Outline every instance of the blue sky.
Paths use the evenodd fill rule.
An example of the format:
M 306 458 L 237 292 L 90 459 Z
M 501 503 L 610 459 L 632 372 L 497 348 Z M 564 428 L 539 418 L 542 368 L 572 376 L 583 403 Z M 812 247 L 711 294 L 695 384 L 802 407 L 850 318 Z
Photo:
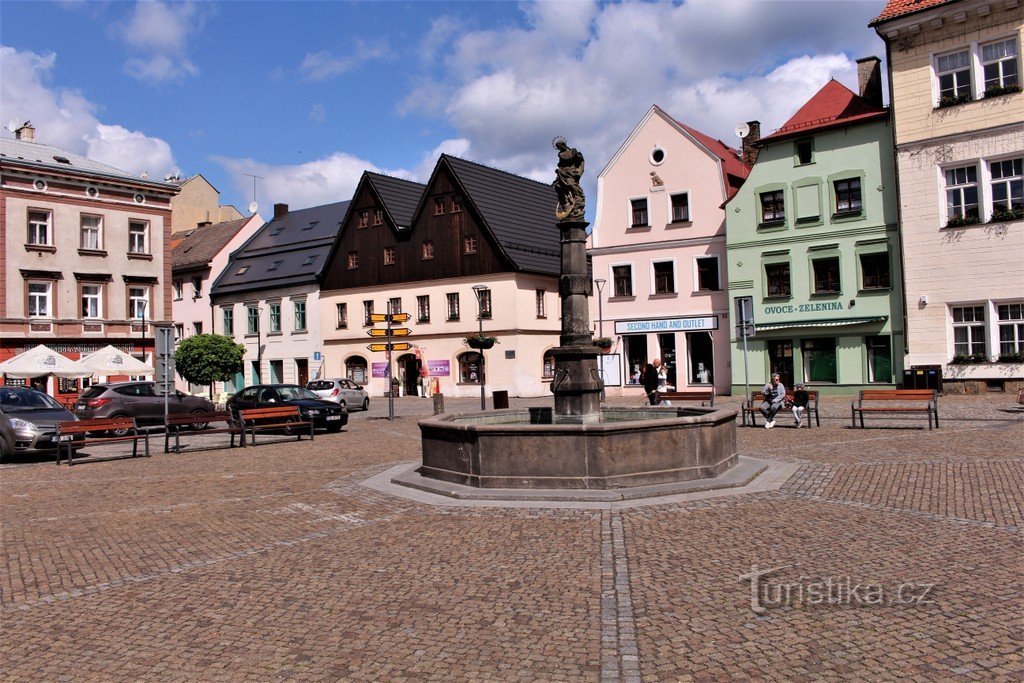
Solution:
M 832 76 L 855 89 L 855 58 L 884 53 L 884 45 L 865 24 L 883 8 L 884 0 L 693 0 L 684 3 L 512 2 L 26 2 L 6 0 L 0 6 L 0 121 L 32 119 L 39 139 L 155 179 L 175 170 L 186 176 L 200 172 L 222 191 L 222 200 L 244 210 L 251 200 L 252 182 L 244 173 L 263 175 L 256 192 L 264 217 L 274 201 L 297 208 L 348 199 L 364 168 L 424 181 L 442 151 L 543 180 L 553 175 L 552 137 L 563 135 L 587 156 L 590 192 L 597 173 L 651 105 L 657 103 L 675 117 L 733 145 L 735 123 L 759 118 L 766 133 L 776 128 Z

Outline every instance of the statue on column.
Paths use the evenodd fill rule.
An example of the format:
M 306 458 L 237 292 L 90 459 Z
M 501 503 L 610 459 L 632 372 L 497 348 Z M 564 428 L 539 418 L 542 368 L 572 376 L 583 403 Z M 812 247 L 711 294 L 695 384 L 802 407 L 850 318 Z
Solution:
M 569 147 L 565 139 L 557 136 L 553 141 L 553 146 L 558 152 L 558 163 L 556 169 L 556 179 L 552 184 L 556 191 L 558 198 L 558 203 L 555 214 L 558 221 L 563 222 L 584 220 L 585 206 L 585 196 L 580 184 L 580 180 L 584 172 L 584 157 L 577 149 Z

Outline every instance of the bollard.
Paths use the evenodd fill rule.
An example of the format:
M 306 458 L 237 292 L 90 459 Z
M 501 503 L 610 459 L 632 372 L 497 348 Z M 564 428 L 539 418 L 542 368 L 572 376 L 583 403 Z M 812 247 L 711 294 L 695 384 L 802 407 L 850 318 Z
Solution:
M 444 405 L 444 395 L 440 393 L 433 394 L 433 410 L 435 415 L 441 414 L 445 412 Z
M 508 391 L 494 391 L 492 394 L 492 401 L 494 410 L 501 409 L 509 409 L 509 400 Z

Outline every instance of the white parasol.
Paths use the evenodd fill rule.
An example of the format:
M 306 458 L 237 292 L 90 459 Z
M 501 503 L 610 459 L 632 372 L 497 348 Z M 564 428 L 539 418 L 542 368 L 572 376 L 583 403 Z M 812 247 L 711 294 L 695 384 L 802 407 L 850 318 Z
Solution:
M 85 367 L 78 361 L 74 361 L 56 352 L 44 345 L 39 345 L 0 364 L 0 373 L 12 378 L 25 379 L 48 375 L 54 375 L 60 378 L 82 378 L 92 376 L 93 372 Z
M 101 349 L 85 356 L 79 361 L 80 365 L 87 369 L 90 373 L 103 376 L 118 375 L 151 375 L 155 373 L 155 369 L 151 366 L 124 352 L 111 345 L 109 345 Z

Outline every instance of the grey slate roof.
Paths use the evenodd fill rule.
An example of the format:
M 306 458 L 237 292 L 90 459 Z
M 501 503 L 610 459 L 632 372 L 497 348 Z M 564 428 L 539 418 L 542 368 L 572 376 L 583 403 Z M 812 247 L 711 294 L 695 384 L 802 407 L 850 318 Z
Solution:
M 207 265 L 238 233 L 248 222 L 251 218 L 244 218 L 195 228 L 179 235 L 172 236 L 172 269 L 182 269 Z
M 142 179 L 128 172 L 88 158 L 70 151 L 46 144 L 6 138 L 0 138 L 0 160 L 15 161 L 45 168 L 51 168 L 66 172 L 75 172 L 100 175 L 165 187 L 177 191 L 177 186 L 172 184 Z M 56 159 L 67 159 L 67 164 Z
M 244 292 L 315 283 L 321 271 L 326 265 L 328 254 L 337 235 L 350 202 L 346 201 L 291 211 L 279 219 L 271 220 L 256 232 L 251 239 L 231 256 L 227 267 L 211 288 L 211 297 Z
M 371 172 L 365 172 L 366 176 L 379 196 L 386 210 L 390 215 L 397 228 L 405 230 L 409 228 L 426 186 L 420 183 L 406 180 Z
M 464 191 L 465 198 L 471 202 L 506 254 L 518 270 L 549 275 L 558 275 L 560 271 L 560 249 L 559 232 L 555 217 L 557 198 L 554 188 L 550 185 L 445 154 L 440 159 L 446 162 Z

